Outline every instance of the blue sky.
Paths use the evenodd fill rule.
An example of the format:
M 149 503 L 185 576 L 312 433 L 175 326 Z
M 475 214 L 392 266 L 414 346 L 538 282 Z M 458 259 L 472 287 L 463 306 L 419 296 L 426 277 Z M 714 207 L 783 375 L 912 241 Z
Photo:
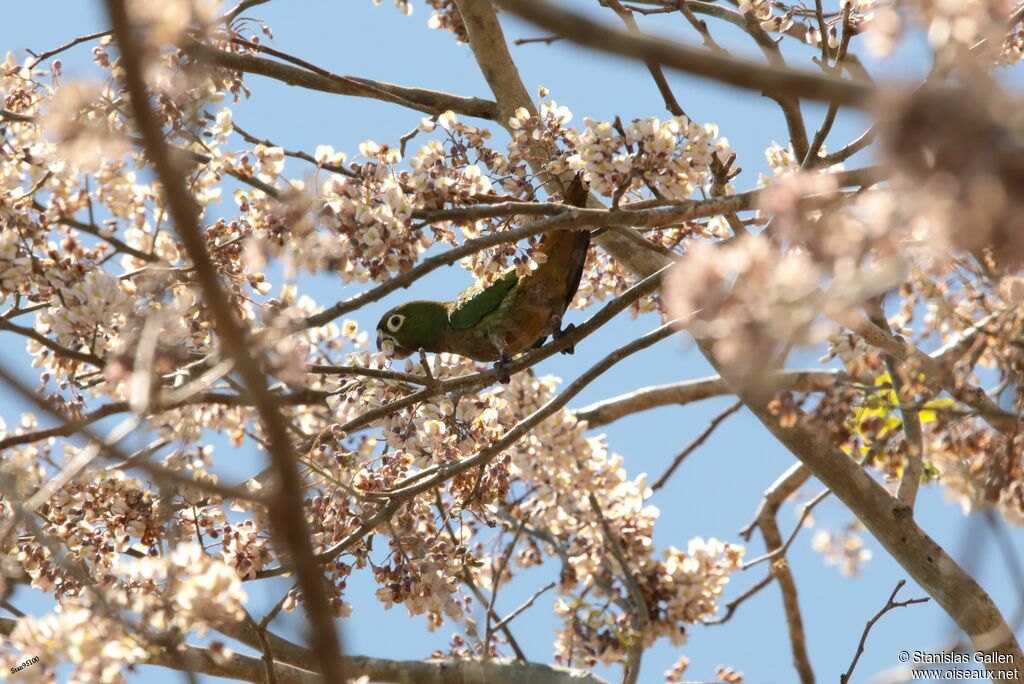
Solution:
M 490 98 L 469 48 L 456 45 L 449 33 L 427 29 L 428 8 L 417 0 L 413 16 L 404 18 L 387 0 L 378 8 L 370 0 L 286 2 L 279 0 L 249 11 L 274 28 L 274 46 L 336 72 Z M 651 501 L 661 509 L 655 539 L 659 546 L 684 547 L 693 535 L 739 541 L 737 532 L 754 514 L 762 493 L 794 460 L 746 411 L 730 418 Z M 421 113 L 374 101 L 311 92 L 250 75 L 246 81 L 254 96 L 234 109 L 234 120 L 248 131 L 289 148 L 313 151 L 321 143 L 352 153 L 363 139 L 392 143 L 418 123 Z M 865 623 L 885 601 L 898 580 L 909 577 L 869 536 L 866 541 L 874 556 L 857 579 L 845 579 L 809 547 L 813 530 L 804 530 L 788 556 L 799 587 L 811 661 L 820 681 L 835 681 L 848 666 Z M 557 43 L 511 47 L 528 90 L 548 86 L 551 98 L 571 108 L 577 126 L 584 116 L 602 119 L 666 115 L 658 92 L 642 65 Z M 691 658 L 690 679 L 710 679 L 717 664 L 735 667 L 754 683 L 795 681 L 778 589 L 772 585 L 742 606 L 727 626 L 689 628 L 690 642 L 679 649 L 660 641 L 645 657 L 641 681 L 654 683 L 681 653 Z M 779 107 L 765 98 L 684 75 L 670 74 L 670 82 L 683 108 L 698 122 L 716 122 L 739 155 L 737 188 L 749 188 L 766 168 L 762 151 L 773 140 L 787 140 Z M 654 478 L 731 400 L 727 398 L 681 407 L 670 407 L 633 416 L 603 429 L 612 448 L 623 455 L 630 476 L 646 471 Z M 339 622 L 348 653 L 401 658 L 421 658 L 446 645 L 451 627 L 429 634 L 424 618 L 409 618 L 401 606 L 386 612 L 373 596 L 372 579 L 365 572 L 349 581 L 348 599 L 356 606 L 351 618 Z M 945 501 L 934 486 L 923 490 L 917 516 L 925 530 L 977 576 L 1009 619 L 1016 613 L 1018 597 L 981 519 L 964 519 L 957 504 Z M 23 58 L 25 47 L 40 52 L 106 26 L 98 2 L 41 0 L 31 3 L 5 3 L 0 46 Z M 621 363 L 585 390 L 572 406 L 579 406 L 643 386 L 711 375 L 711 370 L 686 336 L 679 335 Z M 939 606 L 932 603 L 891 612 L 873 629 L 854 681 L 867 681 L 868 675 L 897 665 L 897 652 L 938 648 L 955 632 Z M 570 381 L 610 350 L 658 324 L 652 317 L 619 318 L 579 346 L 574 356 L 556 356 L 537 369 Z M 550 662 L 556 622 L 550 592 L 511 625 L 531 661 Z M 500 595 L 496 612 L 505 614 L 558 572 L 554 563 L 522 577 Z M 418 286 L 417 296 L 447 298 L 470 282 L 468 275 L 454 267 L 433 274 Z M 879 77 L 920 75 L 925 65 L 919 50 L 875 67 Z M 349 293 L 328 276 L 303 280 L 303 289 L 324 305 Z M 866 124 L 861 117 L 841 114 L 828 146 L 831 150 L 860 134 Z M 840 503 L 829 499 L 815 510 L 818 525 L 835 530 L 851 519 Z M 239 462 L 238 477 L 262 467 L 262 454 L 251 450 L 237 453 L 217 439 L 220 456 Z M 88 45 L 62 55 L 65 79 L 90 72 Z M 279 598 L 283 583 L 250 587 L 256 617 Z M 11 365 L 17 361 L 32 378 L 22 340 L 0 335 L 0 349 Z M 380 313 L 409 296 L 402 290 L 357 315 L 361 328 L 371 329 Z M 737 595 L 763 577 L 764 565 L 733 577 L 724 600 Z M 508 39 L 539 36 L 544 33 L 507 16 L 502 18 Z M 756 57 L 748 40 L 711 24 L 717 40 Z M 667 35 L 692 42 L 697 40 L 680 16 L 660 23 Z M 137 681 L 170 682 L 180 675 L 143 667 Z M 39 613 L 49 602 L 21 592 L 14 602 Z M 821 350 L 793 354 L 791 367 L 814 366 Z M 0 415 L 10 424 L 24 407 L 9 399 L 0 406 Z M 820 106 L 803 107 L 811 134 L 824 113 Z M 284 616 L 274 625 L 298 639 L 296 616 Z M 784 535 L 797 522 L 791 505 L 778 518 Z M 301 162 L 288 160 L 287 174 L 300 177 L 312 170 Z M 924 595 L 910 580 L 901 597 Z M 504 145 L 504 132 L 492 125 L 496 145 Z M 761 554 L 757 540 L 749 546 L 748 558 Z M 814 482 L 804 489 L 809 496 L 822 488 Z M 1010 531 L 1016 544 L 1024 539 L 1019 530 Z M 617 680 L 618 668 L 601 672 Z M 850 168 L 866 162 L 855 157 Z

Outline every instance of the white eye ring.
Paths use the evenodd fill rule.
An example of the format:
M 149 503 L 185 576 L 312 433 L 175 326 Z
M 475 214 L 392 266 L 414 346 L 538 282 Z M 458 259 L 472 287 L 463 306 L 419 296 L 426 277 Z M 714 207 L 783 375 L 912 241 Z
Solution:
M 393 332 L 397 332 L 401 327 L 405 319 L 405 315 L 395 314 L 388 318 L 386 324 L 389 331 Z

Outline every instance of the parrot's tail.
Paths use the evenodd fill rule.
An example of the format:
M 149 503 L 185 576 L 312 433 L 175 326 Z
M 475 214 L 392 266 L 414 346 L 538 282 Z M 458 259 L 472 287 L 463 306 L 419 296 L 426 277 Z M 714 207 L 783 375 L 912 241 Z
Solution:
M 564 247 L 560 247 L 568 256 L 564 264 L 567 289 L 563 312 L 569 307 L 579 287 L 585 266 L 591 240 L 591 231 L 585 228 L 577 231 L 564 231 L 559 238 L 560 242 L 569 243 Z M 586 207 L 590 187 L 584 182 L 582 170 L 572 180 L 565 192 L 564 203 L 578 207 Z M 560 251 L 558 246 L 552 251 Z M 549 234 L 548 238 L 555 237 Z
M 570 257 L 571 268 L 568 274 L 568 287 L 565 304 L 563 311 L 569 307 L 579 287 L 585 267 L 592 235 L 588 229 L 583 229 L 572 233 L 574 240 Z

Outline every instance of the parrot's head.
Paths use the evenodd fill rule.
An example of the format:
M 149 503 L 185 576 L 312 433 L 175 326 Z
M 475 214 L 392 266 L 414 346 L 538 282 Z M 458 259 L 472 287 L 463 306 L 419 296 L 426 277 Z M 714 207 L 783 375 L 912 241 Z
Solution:
M 411 301 L 394 308 L 383 315 L 377 326 L 377 349 L 399 359 L 403 359 L 420 350 L 435 352 L 444 351 L 443 347 L 448 320 L 447 310 L 443 303 L 431 301 Z

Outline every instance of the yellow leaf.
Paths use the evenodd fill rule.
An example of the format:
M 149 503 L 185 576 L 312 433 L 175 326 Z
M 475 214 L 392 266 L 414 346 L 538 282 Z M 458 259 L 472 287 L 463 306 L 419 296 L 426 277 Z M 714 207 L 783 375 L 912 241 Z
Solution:
M 924 409 L 919 412 L 919 419 L 922 424 L 933 422 L 937 419 L 937 409 L 944 409 L 953 407 L 955 404 L 955 400 L 948 398 L 929 401 L 924 405 Z

